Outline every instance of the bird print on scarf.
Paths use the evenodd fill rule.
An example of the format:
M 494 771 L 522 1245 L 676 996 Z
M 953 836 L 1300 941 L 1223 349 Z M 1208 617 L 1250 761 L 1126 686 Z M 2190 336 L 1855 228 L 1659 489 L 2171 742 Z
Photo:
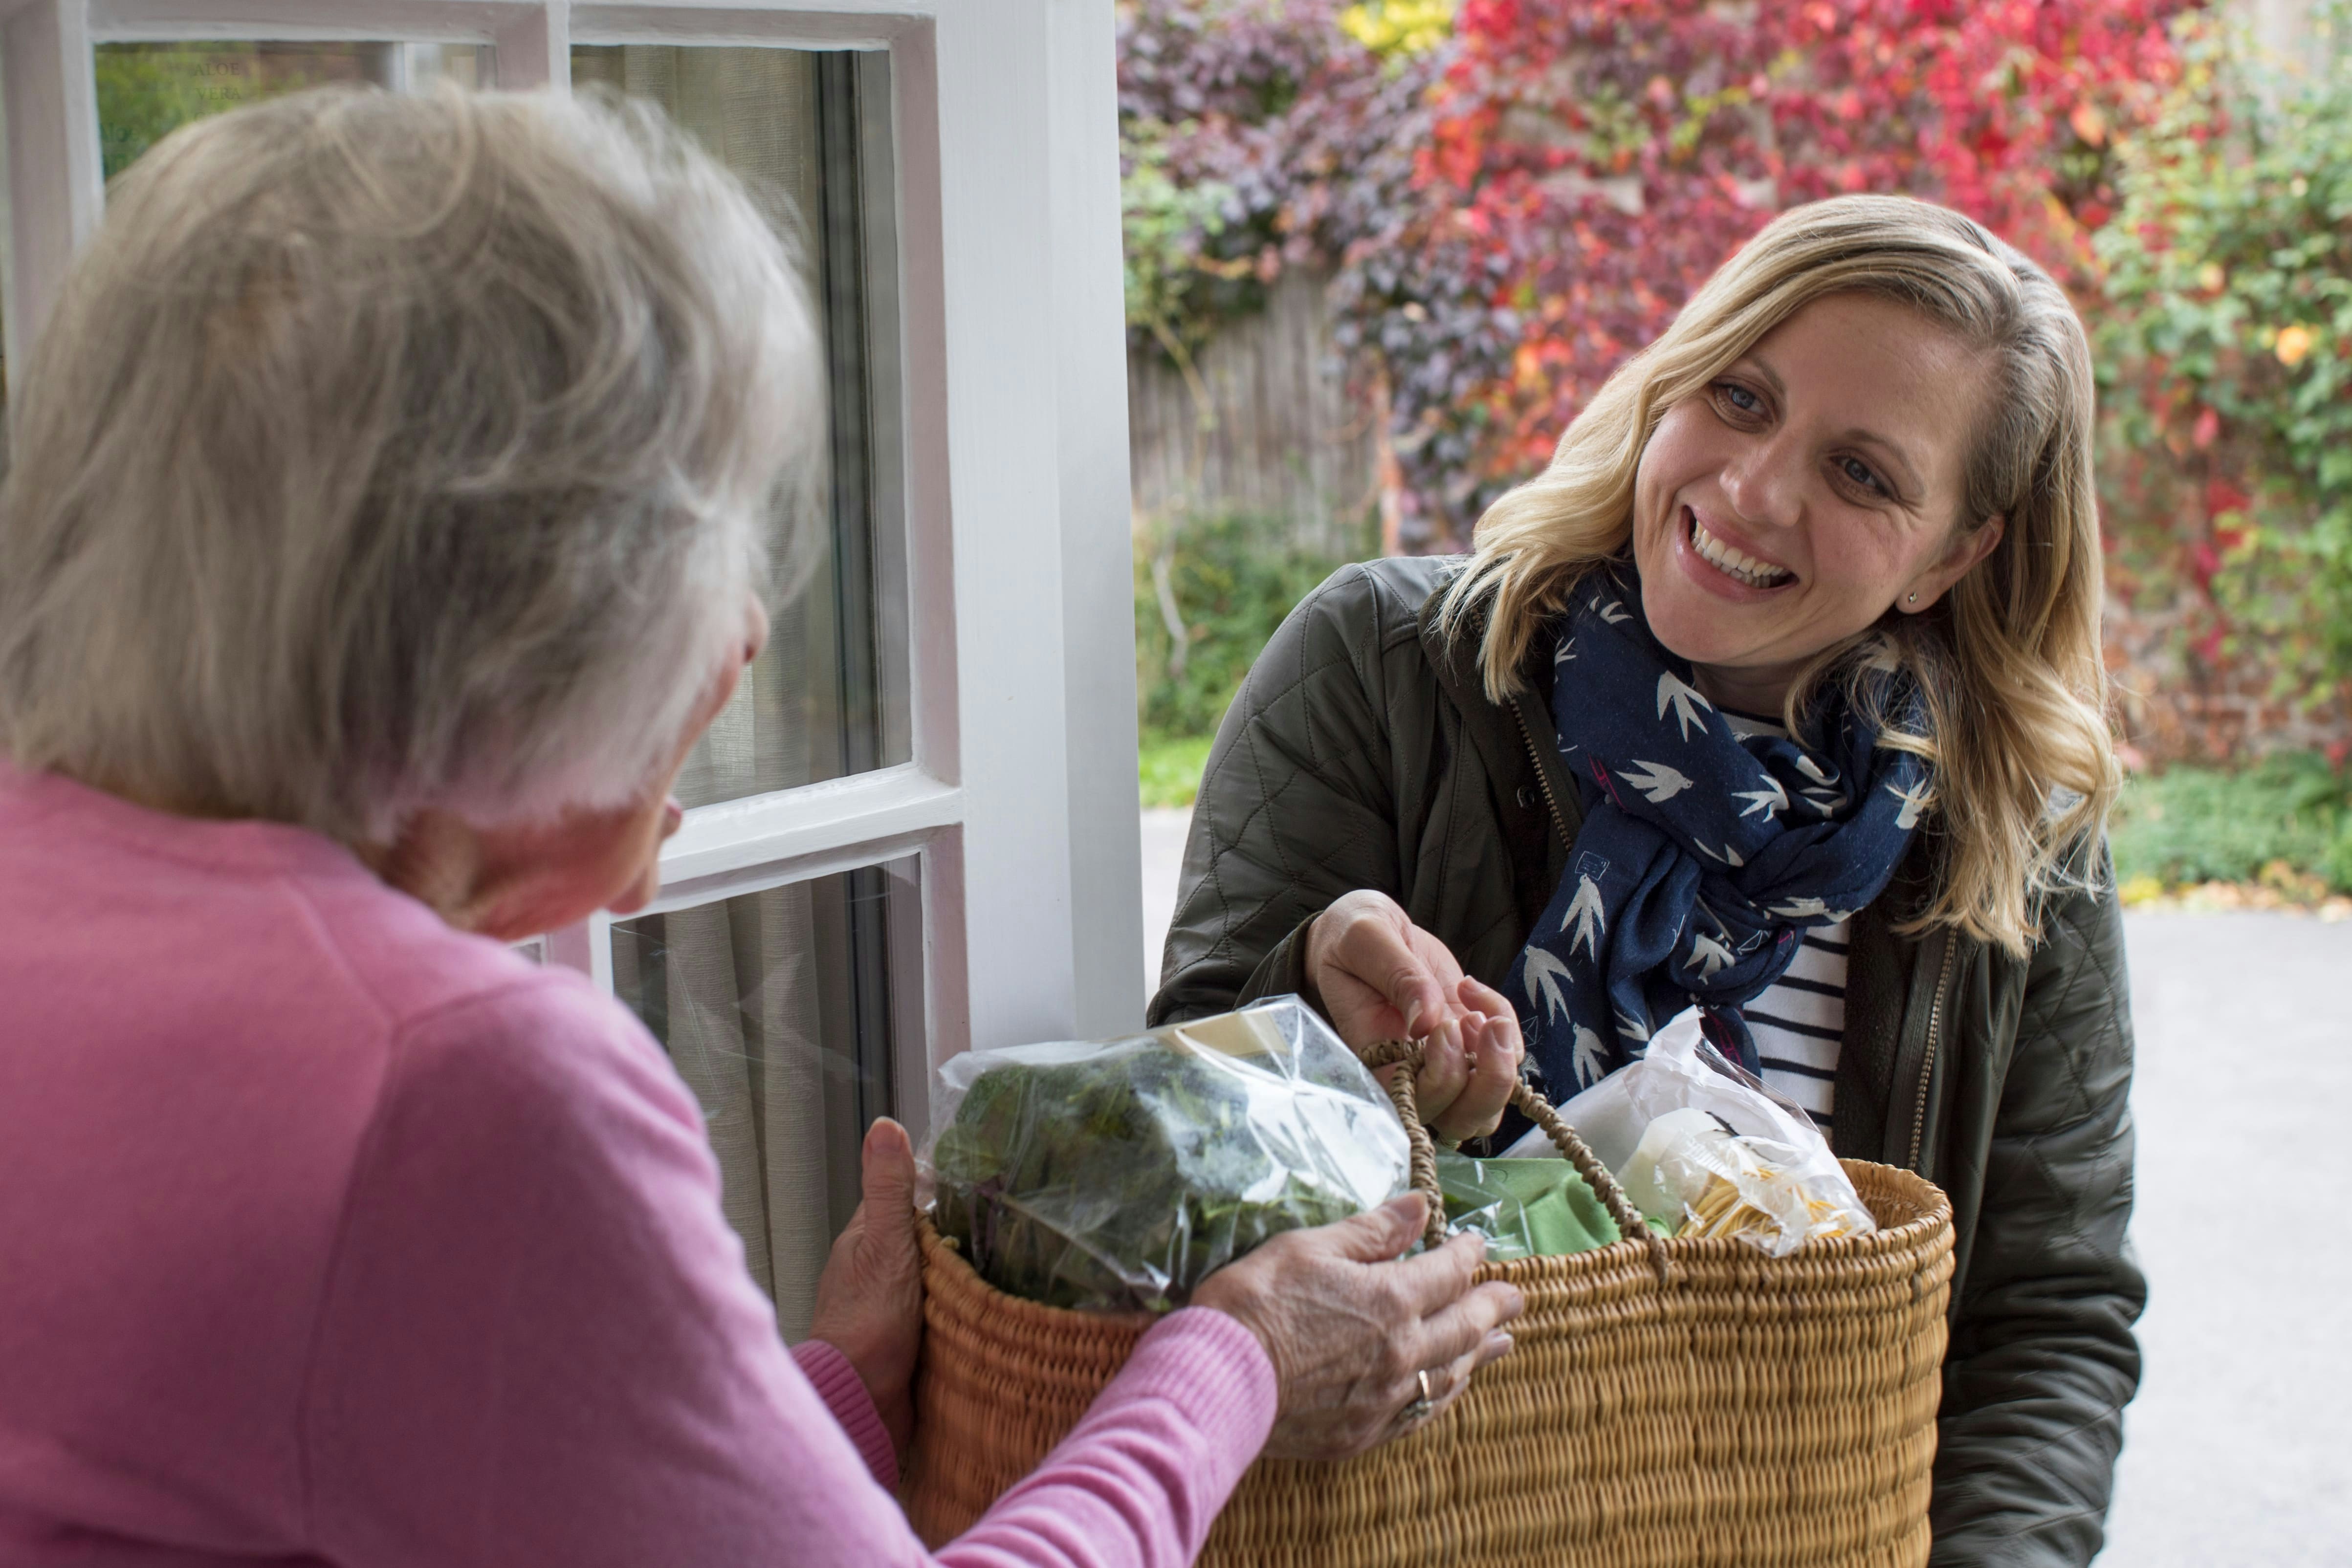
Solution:
M 1630 564 L 1619 561 L 1587 579 L 1557 624 L 1551 706 L 1561 757 L 1579 785 L 1586 813 L 1559 885 L 1507 981 L 1537 1069 L 1558 1095 L 1576 1092 L 1640 1054 L 1657 1022 L 1696 1005 L 1750 1071 L 1759 1064 L 1739 1008 L 1781 977 L 1807 928 L 1840 920 L 1874 899 L 1886 884 L 1934 798 L 1931 773 L 1917 755 L 1882 745 L 1872 714 L 1916 733 L 1925 709 L 1905 675 L 1871 673 L 1861 678 L 1858 702 L 1832 682 L 1806 716 L 1805 740 L 1754 733 L 1743 739 L 1697 686 L 1691 668 L 1659 644 L 1639 612 L 1640 589 Z

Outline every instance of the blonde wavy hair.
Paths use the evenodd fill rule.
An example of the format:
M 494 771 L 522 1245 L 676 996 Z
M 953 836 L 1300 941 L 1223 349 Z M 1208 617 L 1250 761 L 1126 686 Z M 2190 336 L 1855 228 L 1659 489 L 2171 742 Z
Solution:
M 1832 686 L 1864 701 L 1877 674 L 1908 672 L 1924 697 L 1925 727 L 1888 727 L 1880 744 L 1921 755 L 1933 768 L 1934 896 L 1906 931 L 1945 925 L 2021 955 L 2039 937 L 2042 907 L 2052 894 L 2094 885 L 2105 873 L 2100 836 L 2120 779 L 2110 739 L 2100 635 L 2102 563 L 2093 468 L 2094 380 L 2084 332 L 2063 293 L 2036 264 L 1958 213 L 1908 198 L 1854 194 L 1801 206 L 1776 217 L 1714 275 L 1663 335 L 1620 368 L 1564 434 L 1546 472 L 1495 502 L 1477 525 L 1474 557 L 1441 603 L 1441 623 L 1455 633 L 1486 618 L 1477 653 L 1487 694 L 1499 702 L 1525 685 L 1518 672 L 1535 637 L 1584 573 L 1623 551 L 1630 538 L 1636 470 L 1649 438 L 1670 406 L 1704 390 L 1766 335 L 1811 302 L 1832 294 L 1862 293 L 1905 304 L 1987 358 L 1993 390 L 1965 467 L 1962 531 L 2006 519 L 1998 546 L 1927 613 L 1888 613 L 1872 627 L 1822 652 L 1790 692 L 1785 717 L 1799 731 L 1810 705 Z

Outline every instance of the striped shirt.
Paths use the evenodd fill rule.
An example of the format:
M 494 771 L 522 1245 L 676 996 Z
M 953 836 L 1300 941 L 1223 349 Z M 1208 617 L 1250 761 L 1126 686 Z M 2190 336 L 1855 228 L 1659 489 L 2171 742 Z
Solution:
M 1806 928 L 1799 953 L 1780 980 L 1740 1009 L 1756 1043 L 1765 1082 L 1810 1113 L 1825 1131 L 1832 1120 L 1833 1088 L 1844 1022 L 1849 932 L 1847 921 L 1834 924 Z M 1786 734 L 1780 724 L 1721 709 L 1736 736 Z
M 1830 1125 L 1833 1089 L 1844 1021 L 1849 931 L 1847 922 L 1806 929 L 1797 956 L 1780 979 L 1740 1009 L 1757 1045 L 1765 1082 L 1809 1113 L 1824 1130 Z

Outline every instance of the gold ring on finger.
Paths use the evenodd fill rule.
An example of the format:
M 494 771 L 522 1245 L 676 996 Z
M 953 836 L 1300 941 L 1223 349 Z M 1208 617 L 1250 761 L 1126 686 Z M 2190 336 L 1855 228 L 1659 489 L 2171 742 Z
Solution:
M 1418 1392 L 1417 1396 L 1402 1408 L 1397 1418 L 1401 1426 L 1407 1428 L 1419 1425 L 1432 1415 L 1436 1406 L 1428 1369 L 1421 1369 L 1416 1375 Z

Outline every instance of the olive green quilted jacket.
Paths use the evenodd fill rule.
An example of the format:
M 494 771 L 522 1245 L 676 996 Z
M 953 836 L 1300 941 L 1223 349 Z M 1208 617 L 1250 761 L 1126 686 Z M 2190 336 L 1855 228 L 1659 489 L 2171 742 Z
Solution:
M 1911 1167 L 1943 1187 L 1955 1207 L 1957 1262 L 1933 1504 L 1934 1565 L 2086 1565 L 2100 1548 L 2123 1413 L 2140 1375 L 2134 1326 L 2146 1289 L 2125 1243 L 2132 1195 L 2131 1034 L 2120 912 L 2112 895 L 2069 897 L 2046 913 L 2042 943 L 2024 959 L 1943 930 L 1906 938 L 1892 929 L 1924 894 L 1926 855 L 1916 852 L 1881 900 L 1854 917 L 1832 1142 L 1841 1155 Z M 1549 712 L 1549 649 L 1537 648 L 1527 670 L 1537 690 L 1503 707 L 1486 700 L 1465 651 L 1448 647 L 1427 612 L 1455 560 L 1393 559 L 1343 569 L 1295 610 L 1256 663 L 1218 733 L 1196 806 L 1152 1023 L 1201 1016 L 1270 994 L 1311 993 L 1301 967 L 1303 926 L 1341 894 L 1362 887 L 1387 892 L 1479 977 L 1498 988 L 1555 887 L 1580 819 L 1579 798 L 1559 760 Z

